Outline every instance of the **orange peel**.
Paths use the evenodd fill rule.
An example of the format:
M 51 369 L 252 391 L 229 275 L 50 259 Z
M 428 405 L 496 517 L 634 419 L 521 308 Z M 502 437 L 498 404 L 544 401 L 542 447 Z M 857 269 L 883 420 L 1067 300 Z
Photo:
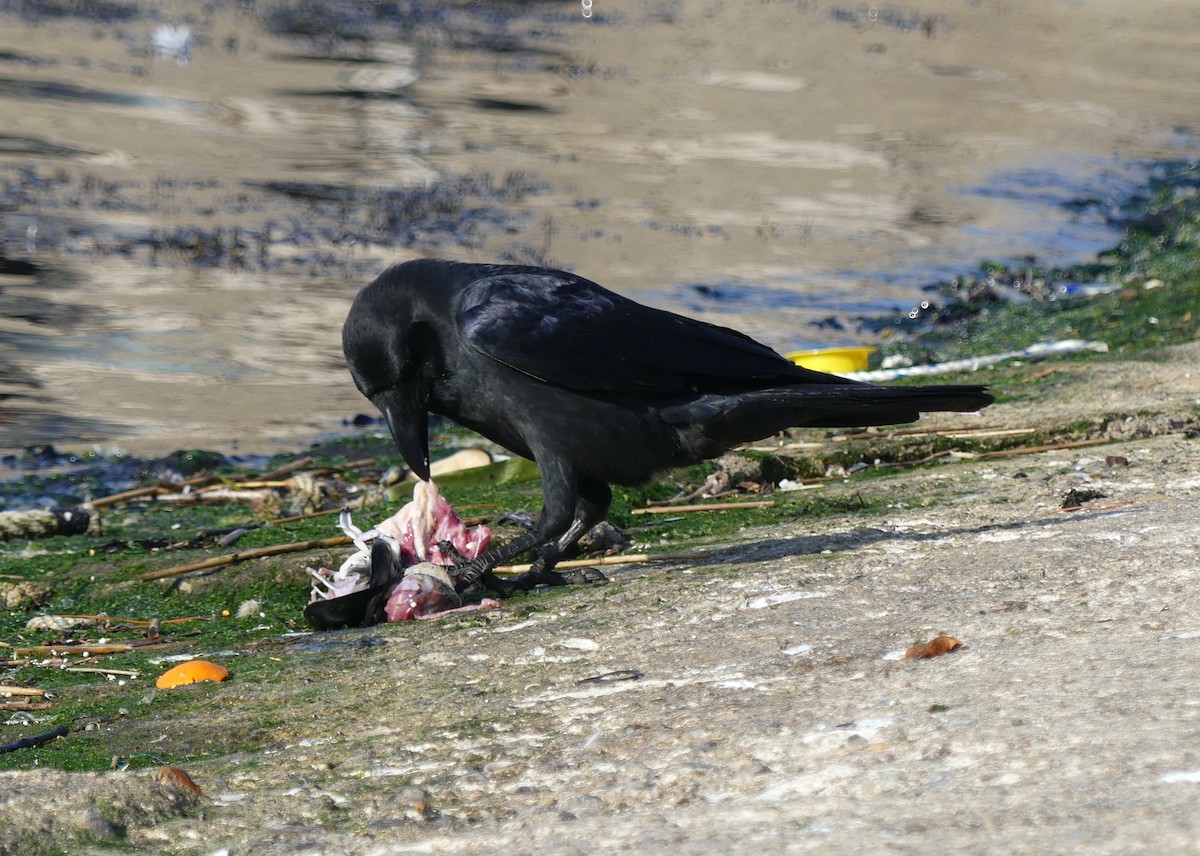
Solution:
M 229 673 L 227 669 L 222 666 L 203 660 L 191 660 L 177 665 L 162 674 L 156 681 L 156 686 L 160 689 L 168 689 L 205 681 L 221 682 L 227 679 Z

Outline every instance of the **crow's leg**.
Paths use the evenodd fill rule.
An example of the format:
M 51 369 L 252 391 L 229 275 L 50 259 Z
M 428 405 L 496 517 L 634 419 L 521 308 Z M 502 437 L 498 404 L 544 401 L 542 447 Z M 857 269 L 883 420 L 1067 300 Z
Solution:
M 569 527 L 556 541 L 543 548 L 529 571 L 510 581 L 509 585 L 526 591 L 537 585 L 557 586 L 593 582 L 606 582 L 607 578 L 595 568 L 581 568 L 562 573 L 553 570 L 554 566 L 571 547 L 596 524 L 603 520 L 610 506 L 612 495 L 608 484 L 582 476 L 578 481 L 574 517 Z
M 492 569 L 531 549 L 540 547 L 558 539 L 571 529 L 572 519 L 578 496 L 575 475 L 556 462 L 540 467 L 543 486 L 543 506 L 534 527 L 506 544 L 488 550 L 455 573 L 457 590 L 461 592 L 482 577 L 486 577 L 486 584 L 502 596 L 507 596 L 516 591 L 527 590 L 537 584 L 516 585 L 525 575 L 514 580 L 501 580 L 492 573 Z
M 539 523 L 533 530 L 519 536 L 506 544 L 488 549 L 476 558 L 454 572 L 457 591 L 462 592 L 479 580 L 483 579 L 487 586 L 503 596 L 507 596 L 515 590 L 509 581 L 500 580 L 492 571 L 493 568 L 508 561 L 526 551 L 544 544 L 547 540 L 541 533 L 540 521 L 546 517 L 544 507 Z
M 519 591 L 527 591 L 538 585 L 556 585 L 606 579 L 592 568 L 573 573 L 569 579 L 552 571 L 554 564 L 561 558 L 562 552 L 577 542 L 590 528 L 603 519 L 611 502 L 611 491 L 605 483 L 585 477 L 578 477 L 560 465 L 550 464 L 542 467 L 544 504 L 534 528 L 502 546 L 490 549 L 457 572 L 456 588 L 461 592 L 478 580 L 504 597 Z M 492 572 L 493 568 L 535 547 L 543 547 L 529 572 L 512 579 L 501 579 Z

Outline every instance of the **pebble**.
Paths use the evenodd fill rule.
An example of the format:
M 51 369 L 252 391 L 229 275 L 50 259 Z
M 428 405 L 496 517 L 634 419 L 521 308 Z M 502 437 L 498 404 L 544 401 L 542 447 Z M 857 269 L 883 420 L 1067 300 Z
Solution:
M 118 832 L 112 823 L 99 811 L 93 807 L 88 807 L 82 811 L 80 817 L 82 826 L 88 836 L 103 840 L 112 840 L 118 838 Z
M 436 814 L 430 794 L 424 789 L 416 785 L 403 788 L 396 793 L 391 802 L 394 807 L 402 810 L 405 816 L 414 820 L 425 820 L 432 819 Z
M 584 638 L 569 638 L 556 643 L 561 647 L 575 650 L 588 651 L 595 651 L 599 649 L 599 644 L 592 640 Z

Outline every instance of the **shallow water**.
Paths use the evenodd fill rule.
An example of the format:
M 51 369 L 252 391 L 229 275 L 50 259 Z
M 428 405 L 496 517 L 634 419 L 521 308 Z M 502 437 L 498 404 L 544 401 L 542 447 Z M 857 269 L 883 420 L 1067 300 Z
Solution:
M 154 10 L 128 5 L 113 21 L 0 13 L 0 452 L 43 441 L 82 451 L 96 444 L 150 455 L 188 446 L 249 453 L 295 448 L 367 410 L 342 367 L 338 329 L 355 289 L 392 261 L 421 255 L 540 262 L 566 267 L 640 299 L 744 329 L 780 349 L 867 340 L 858 315 L 907 311 L 929 282 L 973 270 L 981 259 L 1068 263 L 1116 243 L 1119 207 L 1145 180 L 1146 163 L 1193 156 L 1200 11 L 1188 2 L 986 3 L 932 0 L 917 7 L 744 0 L 699 3 L 594 1 L 590 20 L 576 3 L 416 6 L 383 18 L 384 4 L 166 4 Z M 155 29 L 189 27 L 187 63 L 152 52 Z

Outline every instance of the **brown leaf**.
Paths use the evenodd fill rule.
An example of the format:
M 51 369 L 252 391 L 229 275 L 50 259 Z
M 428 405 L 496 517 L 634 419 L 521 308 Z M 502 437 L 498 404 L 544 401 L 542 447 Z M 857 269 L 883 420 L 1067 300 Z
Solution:
M 166 785 L 190 791 L 207 798 L 203 791 L 182 768 L 171 766 L 163 766 L 159 769 L 158 776 L 159 781 Z
M 915 659 L 935 657 L 955 650 L 962 647 L 962 643 L 954 637 L 941 635 L 926 643 L 909 648 L 904 655 L 904 659 Z

